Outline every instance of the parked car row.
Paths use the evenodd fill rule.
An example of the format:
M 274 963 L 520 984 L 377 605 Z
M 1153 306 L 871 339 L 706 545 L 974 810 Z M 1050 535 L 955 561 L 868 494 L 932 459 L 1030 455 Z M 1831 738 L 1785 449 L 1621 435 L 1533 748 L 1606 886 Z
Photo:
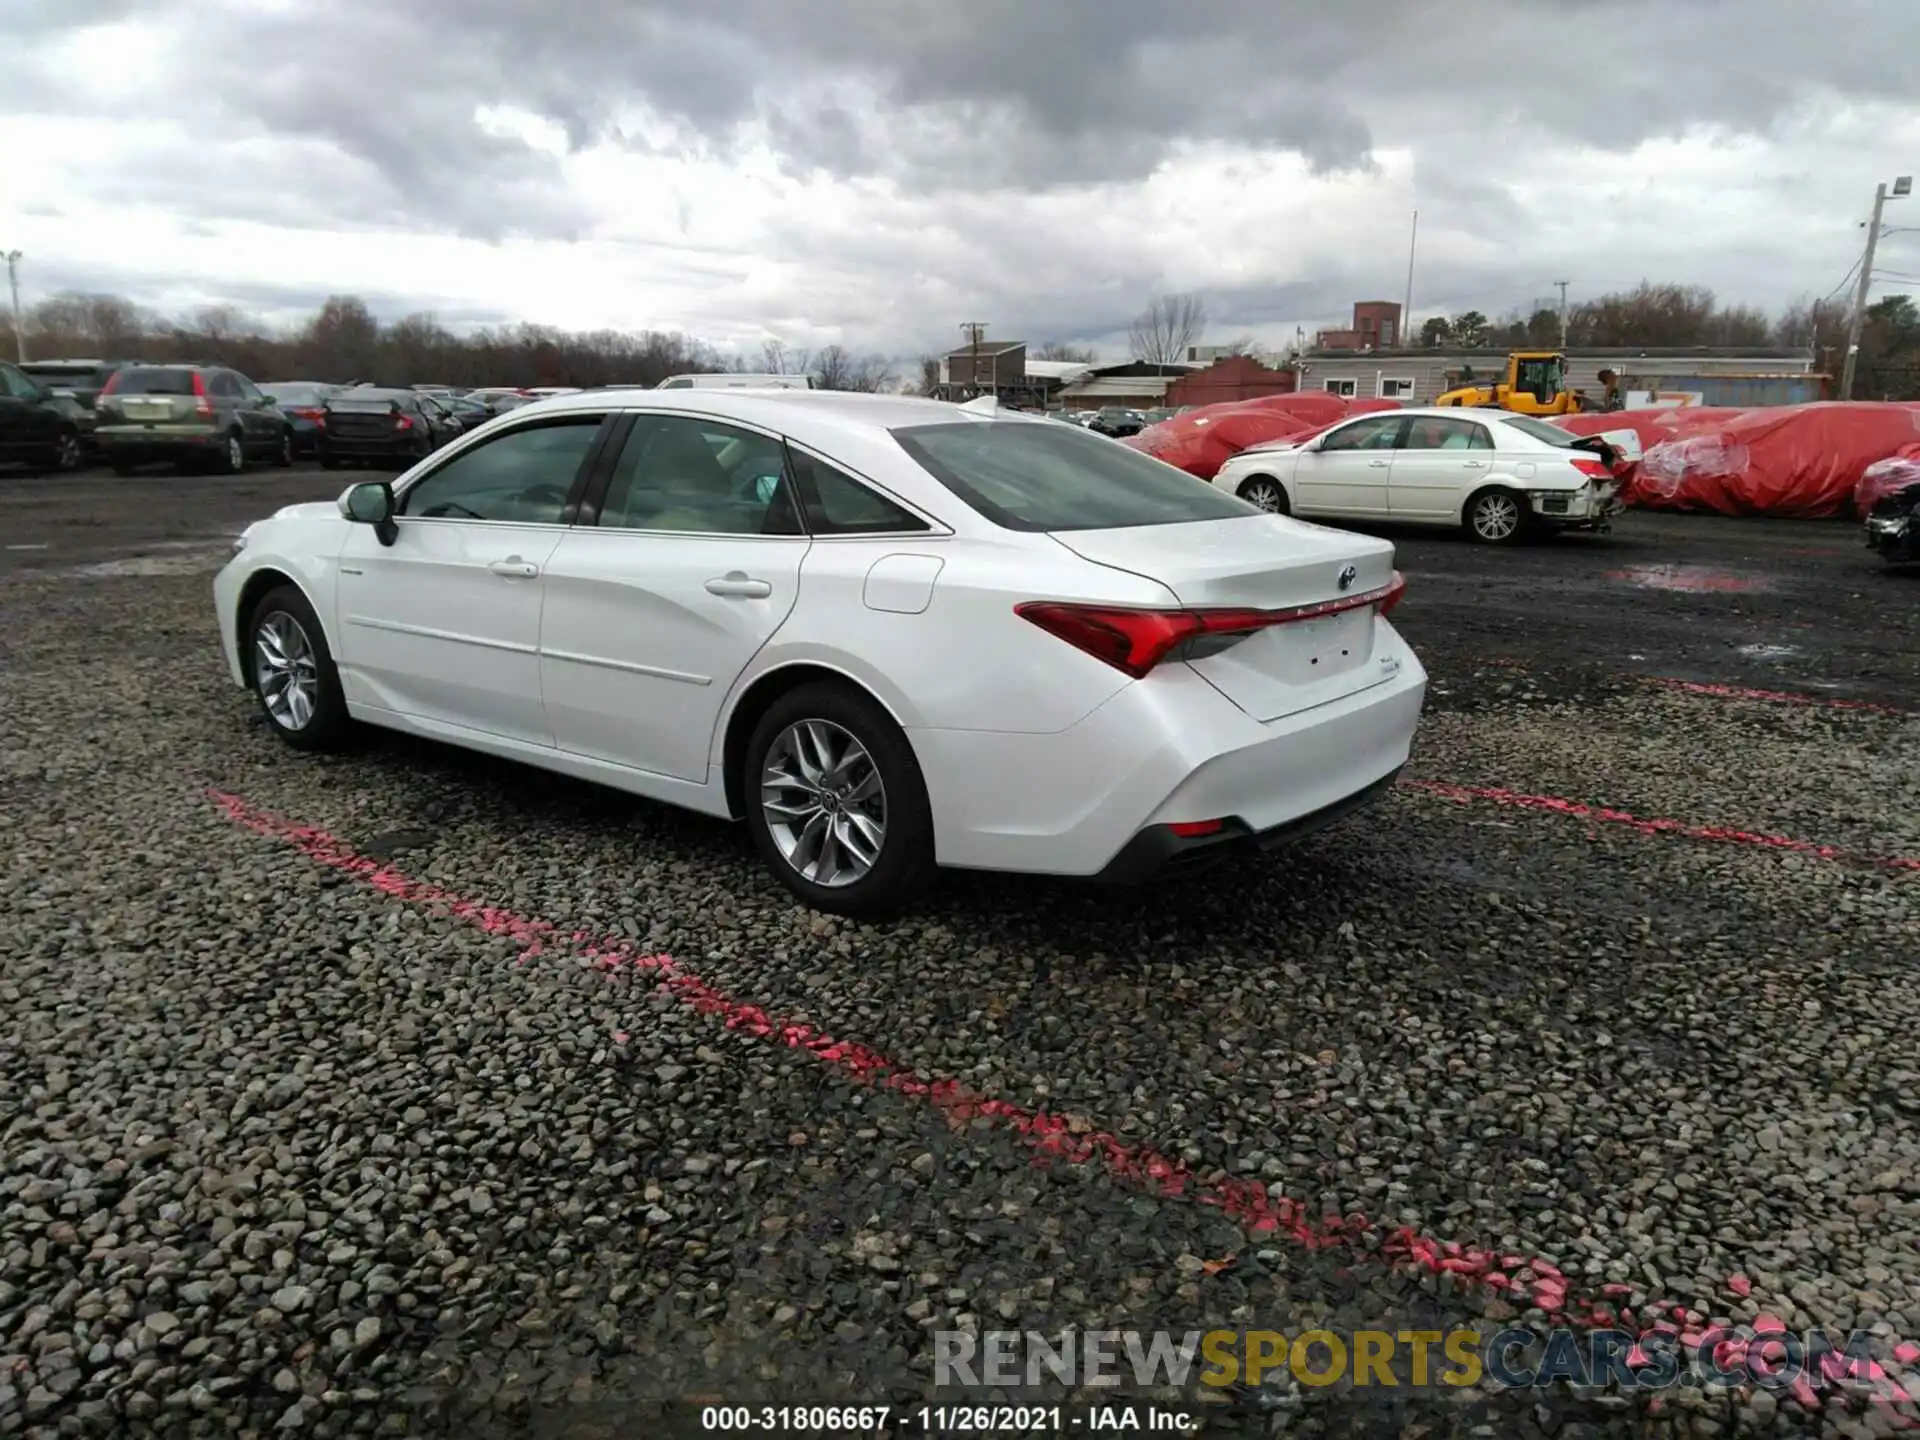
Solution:
M 171 462 L 182 470 L 209 469 L 233 473 L 256 461 L 290 464 L 298 457 L 315 457 L 330 468 L 359 463 L 405 465 L 494 417 L 551 395 L 573 393 L 572 387 L 484 387 L 468 390 L 438 384 L 396 388 L 296 380 L 258 384 L 231 367 L 214 364 L 146 364 L 115 360 L 57 359 L 0 366 L 0 464 L 23 464 L 47 472 L 64 473 L 101 460 L 123 475 L 155 462 Z

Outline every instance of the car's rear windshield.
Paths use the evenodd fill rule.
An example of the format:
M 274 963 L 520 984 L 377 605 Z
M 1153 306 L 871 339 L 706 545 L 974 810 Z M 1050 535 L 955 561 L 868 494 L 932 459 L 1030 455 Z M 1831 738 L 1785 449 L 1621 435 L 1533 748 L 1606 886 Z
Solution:
M 1189 475 L 1109 439 L 1077 429 L 1035 422 L 982 420 L 901 427 L 891 433 L 915 461 L 984 518 L 1006 529 L 1047 532 L 1120 528 L 1246 517 L 1259 513 L 1250 505 Z
M 337 410 L 389 410 L 396 405 L 409 406 L 417 402 L 418 398 L 413 392 L 360 387 L 329 396 L 326 402 L 329 408 Z
M 115 392 L 122 395 L 135 394 L 158 395 L 190 395 L 194 393 L 194 371 L 186 368 L 130 368 L 120 372 Z
M 1502 423 L 1524 434 L 1560 448 L 1572 448 L 1580 437 L 1547 422 L 1529 417 L 1510 415 L 1503 417 Z
M 102 382 L 102 370 L 98 366 L 55 362 L 29 362 L 18 367 L 28 375 L 45 385 L 90 388 L 98 387 Z
M 317 383 L 279 382 L 259 386 L 261 391 L 282 405 L 311 406 L 320 404 L 333 393 L 332 387 Z

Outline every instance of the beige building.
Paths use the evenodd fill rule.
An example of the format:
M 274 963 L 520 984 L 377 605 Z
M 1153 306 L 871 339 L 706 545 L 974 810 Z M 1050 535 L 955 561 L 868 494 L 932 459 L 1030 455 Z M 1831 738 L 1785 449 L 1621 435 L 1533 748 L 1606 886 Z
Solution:
M 1609 367 L 1628 381 L 1646 381 L 1641 388 L 1687 390 L 1689 381 L 1712 382 L 1708 389 L 1745 396 L 1722 403 L 1765 404 L 1820 398 L 1810 352 L 1693 347 L 1677 349 L 1568 349 L 1567 384 L 1596 397 L 1603 390 L 1597 372 Z M 1299 390 L 1328 390 L 1352 398 L 1391 398 L 1410 405 L 1427 404 L 1460 382 L 1470 368 L 1472 381 L 1489 381 L 1504 376 L 1507 354 L 1505 350 L 1389 349 L 1358 353 L 1313 349 L 1298 356 Z

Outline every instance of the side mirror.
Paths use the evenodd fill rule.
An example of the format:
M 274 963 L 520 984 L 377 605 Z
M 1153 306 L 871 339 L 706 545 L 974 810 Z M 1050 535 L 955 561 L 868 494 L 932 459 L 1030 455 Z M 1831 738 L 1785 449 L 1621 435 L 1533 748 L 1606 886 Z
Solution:
M 394 519 L 394 498 L 390 485 L 382 480 L 352 485 L 340 498 L 339 507 L 343 517 L 355 523 L 372 525 L 380 542 L 388 547 L 394 544 L 398 534 Z

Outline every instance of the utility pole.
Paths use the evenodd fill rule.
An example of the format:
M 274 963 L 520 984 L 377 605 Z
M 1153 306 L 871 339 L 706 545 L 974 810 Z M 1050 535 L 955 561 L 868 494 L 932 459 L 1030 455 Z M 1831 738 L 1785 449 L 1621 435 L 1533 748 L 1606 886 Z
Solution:
M 1399 328 L 1401 333 L 1397 338 L 1402 347 L 1411 345 L 1406 336 L 1412 325 L 1411 302 L 1412 298 L 1418 213 L 1416 208 L 1412 213 L 1410 233 L 1408 267 L 1402 314 Z
M 969 387 L 977 390 L 979 383 L 979 354 L 982 337 L 987 327 L 986 322 L 964 322 L 960 327 L 968 336 L 971 352 L 969 378 Z
M 1568 340 L 1568 320 L 1567 297 L 1569 281 L 1564 279 L 1553 282 L 1560 291 L 1559 320 L 1560 336 L 1560 348 L 1565 351 Z
M 1877 186 L 1871 218 L 1867 224 L 1867 235 L 1848 333 L 1839 397 L 1842 401 L 1851 400 L 1855 380 L 1858 353 L 1872 279 L 1872 269 L 1884 205 L 1889 196 L 1889 187 L 1883 182 Z M 1903 198 L 1911 193 L 1912 176 L 1900 176 L 1894 181 L 1891 194 L 1895 198 Z
M 18 264 L 23 257 L 21 251 L 16 249 L 6 252 L 4 257 L 7 265 L 11 298 L 12 323 L 16 340 L 16 354 L 18 362 L 24 364 L 28 357 L 19 297 Z

